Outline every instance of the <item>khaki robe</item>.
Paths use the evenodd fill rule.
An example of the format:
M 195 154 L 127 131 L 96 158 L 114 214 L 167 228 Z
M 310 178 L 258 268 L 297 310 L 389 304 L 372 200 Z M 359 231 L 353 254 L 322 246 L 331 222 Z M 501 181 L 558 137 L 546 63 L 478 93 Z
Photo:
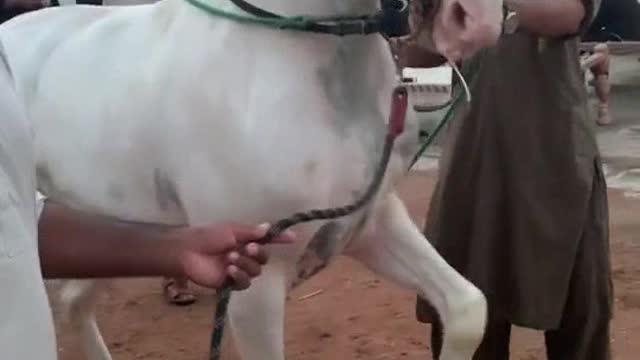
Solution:
M 578 36 L 559 39 L 542 39 L 524 32 L 504 35 L 496 46 L 481 53 L 473 60 L 478 68 L 477 77 L 472 90 L 472 103 L 458 107 L 449 128 L 440 166 L 440 174 L 427 220 L 426 235 L 448 262 L 482 290 L 488 299 L 492 316 L 517 325 L 541 329 L 554 329 L 560 322 L 567 299 L 578 248 L 589 222 L 600 222 L 606 228 L 606 201 L 591 212 L 590 202 L 595 178 L 602 175 L 593 119 L 588 115 L 587 96 L 579 61 Z M 600 0 L 585 0 L 588 15 L 583 25 L 585 30 L 594 17 Z M 606 268 L 593 270 L 608 274 L 607 266 L 599 266 Z M 608 247 L 601 255 L 608 257 Z

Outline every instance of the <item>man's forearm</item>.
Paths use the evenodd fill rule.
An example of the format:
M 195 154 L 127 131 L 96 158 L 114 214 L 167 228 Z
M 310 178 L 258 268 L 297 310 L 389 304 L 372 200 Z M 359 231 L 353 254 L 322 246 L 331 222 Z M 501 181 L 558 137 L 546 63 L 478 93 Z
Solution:
M 577 33 L 584 18 L 586 12 L 582 0 L 505 0 L 505 4 L 518 13 L 519 27 L 527 31 L 541 36 L 558 37 Z
M 43 210 L 39 223 L 39 249 L 42 269 L 44 278 L 86 278 L 119 277 L 170 276 L 181 276 L 181 271 L 177 251 L 177 240 L 173 239 L 174 229 L 161 227 L 140 225 L 131 225 L 96 216 L 89 215 L 58 205 L 48 203 Z

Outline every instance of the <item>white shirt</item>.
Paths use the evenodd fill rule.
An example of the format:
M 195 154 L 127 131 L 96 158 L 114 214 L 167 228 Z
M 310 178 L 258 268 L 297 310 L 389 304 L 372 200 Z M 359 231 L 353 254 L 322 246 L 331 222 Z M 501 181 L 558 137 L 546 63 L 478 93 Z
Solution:
M 51 311 L 41 274 L 40 264 L 38 256 L 37 229 L 37 219 L 43 207 L 43 200 L 41 196 L 34 197 L 35 189 L 35 169 L 33 139 L 23 109 L 14 92 L 12 79 L 0 45 L 0 359 L 15 360 L 56 360 L 56 342 Z

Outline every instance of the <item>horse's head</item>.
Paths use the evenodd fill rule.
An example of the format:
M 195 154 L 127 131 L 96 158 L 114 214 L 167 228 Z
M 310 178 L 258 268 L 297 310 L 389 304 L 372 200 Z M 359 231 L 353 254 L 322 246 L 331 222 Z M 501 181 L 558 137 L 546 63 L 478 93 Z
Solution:
M 455 61 L 469 56 L 483 48 L 495 44 L 501 32 L 503 15 L 502 0 L 412 0 L 411 4 L 412 8 L 412 23 L 415 38 L 420 46 L 438 52 L 451 61 Z

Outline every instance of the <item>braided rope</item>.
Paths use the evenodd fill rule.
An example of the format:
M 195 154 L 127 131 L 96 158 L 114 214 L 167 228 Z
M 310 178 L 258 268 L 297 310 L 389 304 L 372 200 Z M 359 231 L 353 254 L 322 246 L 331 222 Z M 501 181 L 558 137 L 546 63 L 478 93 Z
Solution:
M 461 105 L 464 93 L 464 90 L 460 90 L 454 95 L 454 99 L 450 102 L 450 106 L 443 118 L 439 122 L 432 133 L 428 134 L 427 138 L 418 151 L 417 151 L 409 165 L 409 169 L 413 168 L 423 154 L 433 143 L 444 127 L 448 124 L 458 108 Z M 463 66 L 463 76 L 467 76 L 471 78 L 469 82 L 470 87 L 475 86 L 478 71 L 480 66 L 480 60 L 474 59 L 466 62 Z M 441 110 L 435 108 L 425 112 Z
M 319 23 L 332 22 L 364 21 L 375 18 L 371 15 L 339 16 L 309 16 L 265 17 L 249 15 L 245 15 L 220 9 L 200 0 L 186 0 L 187 2 L 210 15 L 223 18 L 244 24 L 258 25 L 260 26 L 282 30 L 301 31 L 306 32 L 311 30 L 313 26 Z
M 363 196 L 352 204 L 343 207 L 324 209 L 316 209 L 305 212 L 297 213 L 287 218 L 281 220 L 272 225 L 265 236 L 257 242 L 261 244 L 266 244 L 292 226 L 312 221 L 333 219 L 343 217 L 351 214 L 355 212 L 372 200 L 382 183 L 388 163 L 390 159 L 396 134 L 388 133 L 386 138 L 381 160 L 377 168 L 372 182 Z M 232 292 L 231 283 L 227 282 L 223 287 L 218 294 L 215 314 L 214 319 L 214 326 L 211 338 L 209 360 L 220 360 L 222 338 L 224 331 L 227 311 Z

